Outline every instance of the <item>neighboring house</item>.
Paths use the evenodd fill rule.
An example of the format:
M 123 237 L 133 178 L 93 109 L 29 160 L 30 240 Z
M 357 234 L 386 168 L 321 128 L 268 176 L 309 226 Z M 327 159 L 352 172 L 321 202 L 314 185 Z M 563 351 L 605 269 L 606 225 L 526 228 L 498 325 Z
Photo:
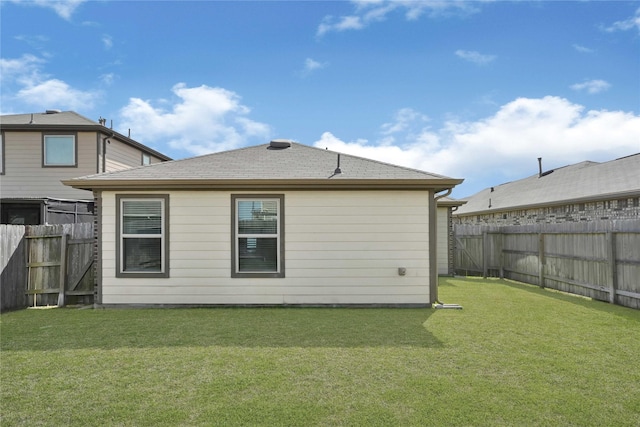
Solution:
M 543 172 L 541 165 L 537 175 L 485 189 L 466 199 L 467 203 L 454 213 L 454 224 L 517 225 L 548 223 L 579 222 L 618 219 L 640 219 L 640 153 L 602 163 L 587 161 Z
M 102 119 L 97 123 L 71 111 L 50 110 L 44 113 L 8 115 L 0 116 L 0 223 L 21 224 L 67 223 L 92 221 L 93 196 L 90 191 L 71 188 L 62 184 L 61 180 L 85 175 L 118 170 L 170 160 L 170 158 L 106 127 L 106 120 Z
M 244 305 L 405 305 L 428 306 L 437 299 L 436 194 L 449 189 L 463 181 L 433 174 L 315 148 L 283 140 L 276 140 L 268 144 L 154 165 L 148 167 L 65 180 L 66 185 L 95 192 L 97 201 L 98 257 L 96 305 Z
M 467 202 L 461 200 L 457 200 L 447 197 L 442 197 L 437 200 L 437 218 L 438 223 L 437 230 L 437 245 L 438 275 L 454 275 L 454 243 L 453 220 L 452 215 L 458 208 Z

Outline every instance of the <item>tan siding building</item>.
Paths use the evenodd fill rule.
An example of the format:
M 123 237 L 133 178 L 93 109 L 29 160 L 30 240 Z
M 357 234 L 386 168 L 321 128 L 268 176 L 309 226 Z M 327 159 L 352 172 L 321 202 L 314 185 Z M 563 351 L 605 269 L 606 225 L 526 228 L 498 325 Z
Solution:
M 116 278 L 115 192 L 102 192 L 102 251 L 103 257 L 102 304 L 419 304 L 429 303 L 429 233 L 428 196 L 417 197 L 414 192 L 379 192 L 375 191 L 345 192 L 320 191 L 312 193 L 291 190 L 284 193 L 286 277 L 280 278 L 231 278 L 231 191 L 176 191 L 169 192 L 170 278 Z M 407 269 L 404 277 L 398 274 L 399 267 Z M 396 221 L 399 215 L 404 221 Z
M 151 164 L 171 159 L 106 127 L 101 123 L 94 122 L 73 112 L 61 112 L 53 110 L 43 113 L 8 115 L 0 116 L 0 151 L 2 155 L 2 167 L 0 171 L 0 218 L 2 223 L 25 224 L 55 223 L 92 221 L 93 194 L 89 191 L 65 186 L 61 181 L 75 177 L 141 166 L 145 157 Z
M 435 194 L 453 187 L 462 181 L 342 154 L 341 170 L 336 172 L 337 153 L 296 144 L 279 142 L 276 146 L 265 145 L 102 175 L 64 181 L 69 186 L 93 189 L 99 202 L 99 272 L 96 303 L 100 305 L 393 305 L 430 306 L 437 298 L 437 219 Z

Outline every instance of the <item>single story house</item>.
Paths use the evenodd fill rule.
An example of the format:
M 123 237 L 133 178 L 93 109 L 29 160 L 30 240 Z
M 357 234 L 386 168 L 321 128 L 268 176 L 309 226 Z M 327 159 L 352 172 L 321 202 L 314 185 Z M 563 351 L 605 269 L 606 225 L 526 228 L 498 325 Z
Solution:
M 495 225 L 500 226 L 574 222 L 586 222 L 604 220 L 624 220 L 640 218 L 640 153 L 604 162 L 586 161 L 549 170 L 543 170 L 541 159 L 539 159 L 538 173 L 523 179 L 487 188 L 465 199 L 467 203 L 454 213 L 454 224 L 479 225 Z
M 252 305 L 352 305 L 429 306 L 437 300 L 436 195 L 459 184 L 462 180 L 311 147 L 285 140 L 275 140 L 266 144 L 132 169 L 65 180 L 65 185 L 93 191 L 97 213 L 97 279 L 95 301 L 100 306 Z

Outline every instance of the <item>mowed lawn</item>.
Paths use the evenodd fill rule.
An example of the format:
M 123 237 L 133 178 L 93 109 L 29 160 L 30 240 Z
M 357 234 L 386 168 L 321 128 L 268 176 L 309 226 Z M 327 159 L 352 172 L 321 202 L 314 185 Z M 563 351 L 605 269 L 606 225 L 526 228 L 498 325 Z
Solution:
M 31 309 L 1 315 L 1 426 L 54 426 L 202 426 L 207 425 L 332 426 L 640 426 L 640 311 L 624 308 L 512 282 L 469 278 L 441 279 L 440 300 L 463 305 L 464 310 L 352 308 L 247 308 L 103 310 L 81 309 Z

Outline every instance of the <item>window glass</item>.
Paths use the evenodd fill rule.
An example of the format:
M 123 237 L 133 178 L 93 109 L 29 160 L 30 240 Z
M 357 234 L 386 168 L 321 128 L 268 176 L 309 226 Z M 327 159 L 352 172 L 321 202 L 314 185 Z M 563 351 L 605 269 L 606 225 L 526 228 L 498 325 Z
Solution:
M 48 166 L 64 166 L 75 165 L 75 138 L 71 135 L 48 135 L 44 137 L 44 164 Z
M 151 159 L 149 155 L 144 153 L 142 155 L 142 165 L 147 165 L 151 164 Z
M 276 238 L 268 238 L 250 239 L 241 237 L 239 240 L 239 272 L 276 272 L 278 269 L 278 246 Z
M 162 271 L 162 262 L 161 239 L 157 238 L 153 239 L 145 238 L 125 238 L 123 241 L 123 271 L 128 272 L 158 272 Z
M 238 201 L 238 222 L 239 234 L 277 234 L 277 201 Z

